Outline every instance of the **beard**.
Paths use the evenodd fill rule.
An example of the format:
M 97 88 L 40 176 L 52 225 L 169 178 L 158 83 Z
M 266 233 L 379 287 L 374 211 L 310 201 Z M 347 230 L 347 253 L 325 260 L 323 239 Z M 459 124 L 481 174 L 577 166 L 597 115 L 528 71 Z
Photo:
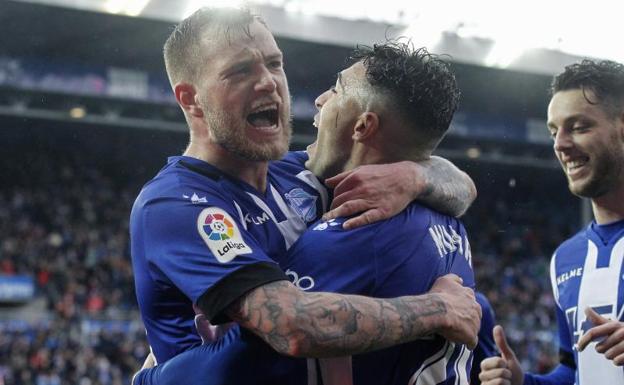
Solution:
M 621 149 L 607 149 L 597 155 L 593 160 L 595 164 L 591 173 L 586 181 L 581 181 L 573 182 L 568 177 L 568 185 L 571 192 L 579 197 L 592 198 L 598 198 L 606 194 L 613 189 L 624 176 L 624 155 L 620 154 Z
M 258 142 L 253 140 L 248 137 L 246 132 L 247 126 L 247 122 L 243 119 L 238 118 L 229 113 L 222 111 L 212 111 L 205 109 L 206 113 L 205 120 L 210 130 L 213 141 L 221 146 L 229 152 L 245 160 L 252 161 L 264 161 L 279 160 L 285 155 L 288 150 L 290 142 L 292 130 L 291 125 L 291 118 L 287 112 L 281 112 L 279 119 L 282 127 L 282 131 L 277 139 L 264 142 Z

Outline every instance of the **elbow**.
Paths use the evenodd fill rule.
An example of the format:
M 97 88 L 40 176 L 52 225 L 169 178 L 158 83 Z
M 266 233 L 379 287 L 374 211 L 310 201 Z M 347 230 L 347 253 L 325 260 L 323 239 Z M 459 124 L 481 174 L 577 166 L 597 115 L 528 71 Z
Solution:
M 466 209 L 472 204 L 477 197 L 478 194 L 476 186 L 473 180 L 466 174 L 468 189 L 468 196 L 467 200 L 468 202 L 468 206 Z
M 455 216 L 456 217 L 460 217 L 464 215 L 470 207 L 475 200 L 477 196 L 477 190 L 476 186 L 474 182 L 470 176 L 464 172 L 464 178 L 466 190 L 465 191 L 466 195 L 462 200 L 463 204 L 460 208 L 459 206 Z

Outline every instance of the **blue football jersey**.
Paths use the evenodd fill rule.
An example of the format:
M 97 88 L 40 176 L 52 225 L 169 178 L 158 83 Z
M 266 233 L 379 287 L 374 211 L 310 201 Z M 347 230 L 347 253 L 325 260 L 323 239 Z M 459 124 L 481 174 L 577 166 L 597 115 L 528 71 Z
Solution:
M 327 192 L 322 185 L 304 166 L 307 154 L 301 152 L 288 154 L 282 161 L 269 164 L 267 191 L 261 194 L 249 185 L 224 173 L 207 163 L 197 159 L 181 156 L 170 158 L 167 164 L 142 190 L 135 201 L 130 218 L 131 250 L 137 297 L 148 340 L 159 363 L 201 342 L 195 330 L 193 305 L 201 298 L 203 307 L 209 308 L 207 316 L 213 323 L 224 322 L 222 311 L 241 295 L 260 285 L 286 277 L 277 264 L 304 230 L 321 215 L 328 202 Z
M 466 286 L 474 287 L 470 247 L 466 232 L 460 220 L 439 213 L 414 202 L 405 210 L 391 219 L 348 231 L 342 228 L 343 219 L 317 223 L 308 230 L 290 250 L 284 268 L 291 281 L 302 290 L 326 291 L 386 298 L 427 293 L 438 277 L 448 273 L 454 273 L 462 277 Z M 451 343 L 437 335 L 430 338 L 353 357 L 353 379 L 355 384 L 468 384 L 472 357 L 472 353 L 464 346 Z
M 438 213 L 418 204 L 413 204 L 392 219 L 347 231 L 342 228 L 343 219 L 316 223 L 291 247 L 285 259 L 280 262 L 290 280 L 302 290 L 327 291 L 385 297 L 421 294 L 427 292 L 438 277 L 448 273 L 455 273 L 462 277 L 466 285 L 474 287 L 470 247 L 464 227 L 458 220 Z M 176 384 L 182 379 L 188 385 L 255 384 L 310 385 L 321 383 L 323 364 L 315 361 L 285 357 L 273 351 L 249 332 L 235 328 L 221 340 L 183 353 L 161 366 L 143 371 L 139 374 L 137 383 L 141 385 L 159 385 Z M 469 384 L 472 354 L 465 346 L 453 344 L 438 336 L 431 336 L 421 340 L 362 355 L 353 356 L 353 384 Z
M 576 385 L 609 384 L 624 384 L 624 369 L 616 366 L 602 355 L 595 351 L 595 341 L 579 353 L 574 347 L 581 336 L 593 326 L 585 314 L 585 308 L 590 307 L 605 318 L 622 321 L 624 308 L 624 272 L 623 268 L 624 254 L 624 220 L 606 225 L 591 224 L 561 245 L 554 254 L 551 261 L 551 280 L 558 313 L 560 344 L 562 363 L 572 368 L 576 367 Z

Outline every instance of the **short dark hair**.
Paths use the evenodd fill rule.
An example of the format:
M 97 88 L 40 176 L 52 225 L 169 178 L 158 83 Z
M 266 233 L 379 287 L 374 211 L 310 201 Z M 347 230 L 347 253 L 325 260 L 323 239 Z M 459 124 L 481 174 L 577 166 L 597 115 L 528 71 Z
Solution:
M 407 124 L 414 125 L 431 139 L 441 139 L 448 129 L 451 121 L 459 103 L 460 93 L 455 76 L 451 69 L 450 64 L 437 55 L 428 52 L 426 48 L 414 49 L 411 42 L 391 41 L 382 44 L 376 44 L 372 47 L 360 46 L 351 54 L 351 59 L 355 61 L 362 61 L 366 69 L 366 79 L 373 88 L 389 93 L 392 103 L 406 120 Z
M 624 65 L 610 60 L 604 60 L 598 61 L 585 59 L 580 62 L 566 66 L 563 72 L 555 76 L 551 84 L 550 93 L 551 96 L 560 91 L 564 91 L 574 89 L 581 89 L 587 102 L 591 104 L 605 103 L 606 111 L 616 114 L 624 108 Z M 590 100 L 586 92 L 587 90 L 591 91 L 598 100 Z
M 199 9 L 182 21 L 175 27 L 165 43 L 163 51 L 166 68 L 172 86 L 179 81 L 196 81 L 201 66 L 202 59 L 202 41 L 207 30 L 212 29 L 215 35 L 221 34 L 224 39 L 230 41 L 233 30 L 237 29 L 251 38 L 249 27 L 256 20 L 266 26 L 266 24 L 260 16 L 254 14 L 247 8 L 230 8 L 204 7 Z

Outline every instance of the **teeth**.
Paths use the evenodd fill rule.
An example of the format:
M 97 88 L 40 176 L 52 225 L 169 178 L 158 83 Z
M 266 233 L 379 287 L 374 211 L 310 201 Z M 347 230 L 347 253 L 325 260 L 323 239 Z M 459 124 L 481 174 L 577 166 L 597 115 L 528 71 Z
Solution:
M 266 105 L 258 107 L 254 108 L 251 113 L 256 113 L 266 111 L 277 110 L 277 106 L 274 104 L 269 104 L 271 105 Z
M 576 160 L 575 161 L 571 161 L 567 162 L 566 163 L 567 168 L 569 171 L 582 166 L 586 163 L 586 161 Z

